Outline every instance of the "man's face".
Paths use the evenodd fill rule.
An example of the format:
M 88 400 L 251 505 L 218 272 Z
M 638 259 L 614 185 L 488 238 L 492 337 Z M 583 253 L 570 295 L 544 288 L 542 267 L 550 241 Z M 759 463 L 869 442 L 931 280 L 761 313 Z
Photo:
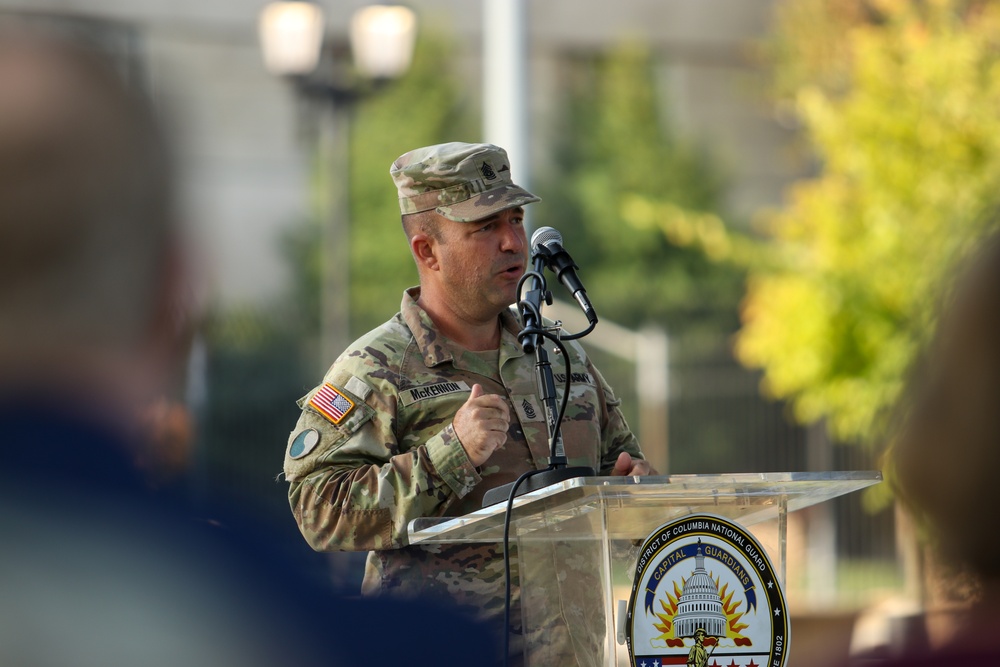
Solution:
M 524 213 L 522 207 L 514 207 L 475 222 L 461 223 L 444 219 L 440 220 L 441 240 L 436 244 L 440 264 L 439 285 L 451 307 L 472 318 L 484 321 L 497 315 L 516 300 L 517 284 L 526 267 L 528 243 L 523 224 Z

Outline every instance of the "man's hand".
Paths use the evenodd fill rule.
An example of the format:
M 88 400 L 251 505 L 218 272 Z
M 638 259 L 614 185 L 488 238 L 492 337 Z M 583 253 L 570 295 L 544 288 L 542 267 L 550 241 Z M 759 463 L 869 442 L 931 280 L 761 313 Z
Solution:
M 645 459 L 634 459 L 626 452 L 622 452 L 617 459 L 614 467 L 610 474 L 613 476 L 634 476 L 655 475 L 659 474 L 649 464 Z
M 510 419 L 509 411 L 505 398 L 494 394 L 484 394 L 481 385 L 475 384 L 472 388 L 469 398 L 454 416 L 453 427 L 471 462 L 476 466 L 482 465 L 496 449 L 504 444 L 507 438 L 507 431 Z

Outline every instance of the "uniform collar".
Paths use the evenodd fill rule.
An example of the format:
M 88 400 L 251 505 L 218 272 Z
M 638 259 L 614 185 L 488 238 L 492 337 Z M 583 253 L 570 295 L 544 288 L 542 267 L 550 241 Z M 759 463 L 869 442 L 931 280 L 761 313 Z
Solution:
M 410 330 L 427 367 L 433 367 L 446 362 L 454 362 L 462 356 L 463 348 L 437 330 L 428 313 L 417 303 L 420 293 L 420 286 L 407 289 L 403 294 L 400 312 L 404 322 Z M 508 359 L 524 355 L 523 351 L 517 341 L 520 325 L 511 309 L 505 309 L 500 315 L 501 326 L 500 367 Z

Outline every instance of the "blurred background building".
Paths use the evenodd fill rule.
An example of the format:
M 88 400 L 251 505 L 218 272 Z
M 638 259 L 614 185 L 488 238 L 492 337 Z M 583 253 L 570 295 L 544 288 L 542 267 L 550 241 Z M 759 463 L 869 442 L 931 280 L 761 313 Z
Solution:
M 733 351 L 746 268 L 711 260 L 713 224 L 721 220 L 732 233 L 754 237 L 761 214 L 781 206 L 790 185 L 818 170 L 794 117 L 775 100 L 767 46 L 774 23 L 774 0 L 541 0 L 525 3 L 527 154 L 514 157 L 513 171 L 544 199 L 530 211 L 530 224 L 560 228 L 602 317 L 629 330 L 665 331 L 670 344 L 657 372 L 669 380 L 658 420 L 638 414 L 643 390 L 634 361 L 598 348 L 593 353 L 622 398 L 652 459 L 672 473 L 877 469 L 870 449 L 834 442 L 821 423 L 802 427 L 791 419 L 789 406 L 760 395 L 761 374 L 737 364 Z M 413 65 L 400 80 L 349 104 L 350 124 L 331 126 L 326 101 L 311 99 L 264 68 L 257 22 L 264 3 L 244 0 L 0 0 L 0 11 L 27 15 L 83 34 L 119 56 L 125 72 L 154 96 L 176 139 L 183 208 L 204 278 L 205 319 L 191 364 L 186 400 L 199 424 L 192 487 L 225 486 L 267 512 L 288 513 L 280 465 L 299 399 L 316 383 L 332 360 L 322 349 L 323 234 L 334 206 L 330 192 L 346 185 L 348 215 L 338 233 L 347 266 L 341 287 L 343 336 L 357 336 L 395 313 L 403 289 L 417 281 L 401 231 L 388 166 L 396 156 L 414 147 L 448 140 L 480 141 L 483 137 L 483 73 L 492 58 L 482 3 L 468 0 L 412 0 L 420 25 Z M 799 616 L 851 613 L 902 587 L 891 504 L 873 511 L 859 494 L 795 515 L 790 528 L 788 596 Z M 365 2 L 322 0 L 329 44 L 346 45 L 350 17 Z M 360 580 L 357 557 L 332 556 L 334 576 Z M 343 153 L 332 167 L 324 148 L 332 127 L 351 133 L 331 138 Z M 663 208 L 679 212 L 660 229 L 653 221 Z

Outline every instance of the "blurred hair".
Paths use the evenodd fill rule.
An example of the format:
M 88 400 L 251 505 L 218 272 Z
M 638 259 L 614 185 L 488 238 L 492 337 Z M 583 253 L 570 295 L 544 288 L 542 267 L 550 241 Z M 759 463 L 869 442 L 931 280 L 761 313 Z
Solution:
M 0 344 L 8 349 L 58 350 L 62 347 L 127 349 L 141 342 L 161 306 L 164 269 L 175 234 L 169 157 L 150 104 L 139 92 L 126 86 L 111 62 L 93 49 L 35 30 L 0 25 L 0 191 Z
M 959 273 L 943 305 L 933 341 L 915 369 L 904 400 L 905 414 L 891 452 L 892 480 L 903 502 L 925 523 L 946 562 L 963 565 L 983 579 L 1000 579 L 1000 533 L 992 528 L 1000 476 L 1000 233 L 987 237 Z

